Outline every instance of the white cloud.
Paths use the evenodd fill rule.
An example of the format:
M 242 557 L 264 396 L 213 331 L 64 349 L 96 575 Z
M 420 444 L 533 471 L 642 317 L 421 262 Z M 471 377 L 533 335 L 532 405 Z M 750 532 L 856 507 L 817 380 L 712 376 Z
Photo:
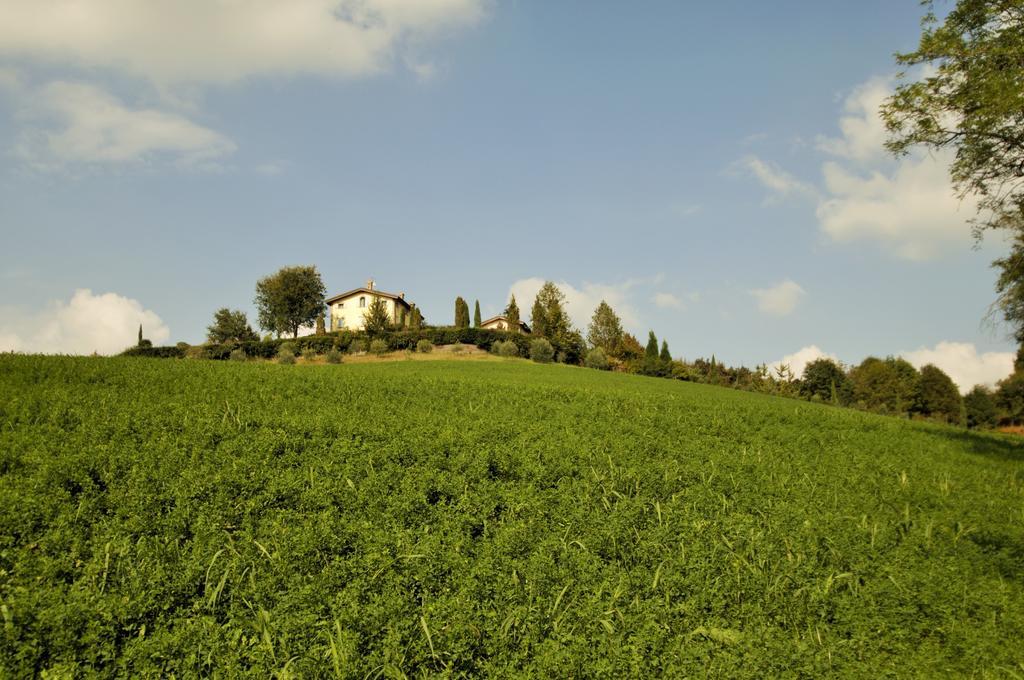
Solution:
M 974 213 L 975 201 L 967 200 L 962 203 L 954 194 L 948 178 L 949 155 L 941 154 L 934 157 L 909 158 L 901 161 L 893 172 L 885 173 L 875 170 L 866 175 L 858 174 L 835 162 L 827 162 L 822 166 L 829 197 L 819 203 L 816 213 L 823 231 L 836 241 L 874 240 L 888 246 L 898 256 L 913 260 L 931 259 L 952 243 L 969 245 L 971 236 L 966 222 Z
M 23 134 L 18 149 L 19 155 L 36 165 L 45 168 L 71 163 L 102 164 L 144 161 L 156 158 L 171 158 L 185 165 L 208 163 L 233 152 L 236 148 L 233 142 L 217 132 L 197 124 L 178 114 L 151 108 L 132 108 L 100 89 L 88 84 L 57 81 L 36 90 L 23 90 L 19 99 L 23 108 L 21 115 L 37 119 Z
M 815 196 L 817 201 L 816 215 L 822 232 L 838 244 L 864 241 L 877 243 L 897 257 L 914 260 L 933 258 L 951 247 L 962 247 L 970 243 L 971 231 L 966 222 L 974 215 L 977 204 L 975 198 L 959 199 L 952 188 L 948 172 L 953 156 L 948 151 L 932 154 L 916 153 L 894 160 L 883 147 L 888 135 L 878 110 L 893 90 L 892 78 L 875 77 L 855 88 L 845 100 L 838 124 L 840 135 L 836 137 L 818 136 L 815 148 L 831 157 L 821 165 L 823 187 L 820 191 L 768 161 L 751 156 L 738 161 L 778 198 L 800 195 Z
M 139 325 L 142 324 L 145 336 L 155 344 L 161 344 L 170 337 L 169 329 L 155 312 L 144 308 L 138 301 L 112 293 L 94 294 L 89 289 L 77 289 L 69 302 L 55 301 L 43 312 L 29 315 L 16 308 L 5 308 L 0 319 L 0 351 L 73 354 L 115 354 L 135 344 Z
M 837 138 L 818 136 L 816 145 L 818 149 L 829 154 L 857 161 L 864 162 L 885 158 L 887 153 L 884 144 L 887 138 L 887 134 L 884 123 L 878 113 L 881 106 L 892 93 L 893 87 L 892 78 L 875 77 L 855 88 L 844 101 L 845 115 L 841 117 L 838 124 L 842 135 Z
M 666 292 L 656 292 L 653 298 L 653 302 L 657 307 L 665 309 L 681 309 L 684 305 L 682 300 L 672 293 Z
M 605 300 L 621 319 L 625 327 L 632 332 L 639 332 L 640 322 L 639 315 L 629 298 L 630 290 L 643 282 L 638 280 L 630 280 L 616 285 L 584 283 L 580 289 L 564 281 L 554 283 L 566 295 L 566 310 L 575 326 L 585 332 L 600 301 Z M 534 299 L 544 283 L 544 279 L 533 277 L 516 281 L 511 285 L 509 295 L 515 295 L 524 322 L 528 320 Z
M 1011 352 L 987 352 L 979 354 L 975 346 L 971 343 L 942 341 L 932 348 L 922 347 L 917 350 L 900 354 L 917 368 L 927 364 L 933 364 L 948 374 L 957 385 L 962 393 L 970 391 L 975 385 L 982 384 L 991 386 L 1012 373 L 1015 354 Z
M 796 378 L 801 378 L 805 368 L 809 363 L 821 358 L 827 358 L 839 363 L 839 361 L 834 355 L 826 353 L 816 345 L 810 345 L 784 357 L 778 361 L 767 364 L 769 369 L 774 376 L 776 372 L 783 365 L 788 366 L 792 374 Z
M 804 195 L 813 196 L 816 192 L 812 186 L 803 182 L 773 163 L 764 160 L 756 156 L 750 155 L 740 161 L 739 166 L 749 172 L 763 185 L 779 197 L 786 197 L 794 195 Z
M 233 82 L 253 76 L 306 74 L 347 77 L 370 75 L 388 69 L 398 54 L 442 31 L 478 22 L 484 12 L 483 0 L 173 0 L 32 0 L 31 2 L 0 2 L 0 54 L 80 67 L 120 70 L 159 83 Z
M 757 301 L 759 310 L 764 313 L 775 316 L 785 316 L 793 312 L 801 298 L 806 294 L 805 289 L 788 279 L 772 287 L 763 289 L 756 289 L 749 291 Z

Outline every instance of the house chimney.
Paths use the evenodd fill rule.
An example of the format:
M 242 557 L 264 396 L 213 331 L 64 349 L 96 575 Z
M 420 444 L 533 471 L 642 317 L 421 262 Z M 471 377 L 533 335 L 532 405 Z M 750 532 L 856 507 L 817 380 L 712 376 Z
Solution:
M 405 298 L 405 294 L 404 292 L 400 292 L 399 294 L 399 298 L 404 300 Z
M 366 284 L 366 288 L 371 291 L 374 290 L 374 286 L 375 282 L 372 278 L 367 280 Z

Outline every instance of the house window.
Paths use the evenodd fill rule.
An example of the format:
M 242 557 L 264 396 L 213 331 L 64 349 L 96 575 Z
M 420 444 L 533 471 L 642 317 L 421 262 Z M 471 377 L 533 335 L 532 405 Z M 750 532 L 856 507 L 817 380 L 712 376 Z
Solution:
M 364 297 L 360 297 L 359 300 L 359 305 L 362 309 L 366 307 L 366 298 Z

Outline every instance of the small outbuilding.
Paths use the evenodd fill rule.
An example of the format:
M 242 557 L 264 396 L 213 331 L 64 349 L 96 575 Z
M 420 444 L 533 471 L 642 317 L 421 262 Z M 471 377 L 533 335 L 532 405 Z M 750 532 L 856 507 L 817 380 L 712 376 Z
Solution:
M 503 315 L 499 315 L 488 319 L 481 323 L 481 328 L 492 330 L 510 330 L 511 326 L 507 317 Z M 521 321 L 519 323 L 519 331 L 527 334 L 531 332 L 530 327 L 525 323 Z

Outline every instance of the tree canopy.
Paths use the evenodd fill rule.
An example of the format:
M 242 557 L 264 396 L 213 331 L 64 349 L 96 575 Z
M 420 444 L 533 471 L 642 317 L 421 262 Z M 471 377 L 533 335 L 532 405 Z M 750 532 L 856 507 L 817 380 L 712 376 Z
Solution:
M 520 328 L 520 311 L 515 299 L 515 295 L 511 295 L 508 305 L 504 311 L 510 331 L 515 332 L 519 332 Z
M 392 321 L 388 312 L 387 304 L 381 296 L 374 295 L 367 309 L 364 319 L 364 326 L 366 331 L 371 335 L 383 332 L 392 327 Z
M 940 418 L 948 422 L 960 422 L 962 401 L 957 387 L 949 376 L 936 366 L 929 364 L 922 367 L 916 385 L 913 412 L 929 417 Z
M 912 408 L 919 372 L 908 362 L 901 358 L 888 357 L 884 360 L 869 356 L 849 373 L 852 385 L 853 399 L 866 409 L 893 414 L 905 414 Z
M 615 357 L 619 354 L 623 339 L 623 331 L 620 319 L 606 301 L 602 300 L 596 308 L 588 328 L 587 340 L 593 348 L 601 348 L 606 355 Z
M 214 343 L 253 341 L 258 340 L 258 336 L 249 324 L 245 313 L 240 310 L 231 310 L 227 308 L 221 308 L 215 312 L 213 323 L 207 327 L 207 342 Z
M 565 295 L 552 281 L 546 281 L 536 296 L 533 308 L 533 332 L 551 340 L 556 347 L 560 347 L 569 340 L 568 336 L 572 331 L 572 325 L 565 309 Z M 542 322 L 538 325 L 538 318 Z
M 903 155 L 918 147 L 931 151 L 950 149 L 954 155 L 950 170 L 951 181 L 961 197 L 973 196 L 978 199 L 978 212 L 972 221 L 976 238 L 989 228 L 1008 228 L 1017 232 L 1010 257 L 994 262 L 1002 271 L 997 288 L 999 295 L 995 304 L 1024 342 L 1024 287 L 1021 263 L 1024 256 L 1024 120 L 1024 0 L 959 0 L 942 21 L 935 13 L 932 0 L 924 0 L 928 10 L 917 50 L 896 55 L 899 65 L 913 69 L 914 79 L 905 76 L 881 111 L 890 136 L 886 146 L 896 155 Z
M 461 296 L 456 298 L 455 305 L 455 309 L 454 326 L 457 328 L 468 328 L 470 323 L 469 310 L 468 305 Z
M 259 325 L 265 330 L 275 332 L 280 335 L 291 334 L 293 338 L 297 337 L 299 328 L 313 324 L 318 316 L 323 313 L 326 289 L 316 266 L 294 266 L 280 269 L 277 273 L 263 278 L 258 281 L 256 288 L 255 304 L 257 308 Z
M 477 328 L 481 327 L 481 314 L 479 300 L 475 301 L 473 320 L 473 326 Z
M 831 359 L 822 357 L 809 362 L 805 367 L 802 375 L 801 388 L 801 393 L 808 398 L 816 397 L 824 401 L 835 403 L 847 403 L 849 395 L 849 379 L 841 366 Z

